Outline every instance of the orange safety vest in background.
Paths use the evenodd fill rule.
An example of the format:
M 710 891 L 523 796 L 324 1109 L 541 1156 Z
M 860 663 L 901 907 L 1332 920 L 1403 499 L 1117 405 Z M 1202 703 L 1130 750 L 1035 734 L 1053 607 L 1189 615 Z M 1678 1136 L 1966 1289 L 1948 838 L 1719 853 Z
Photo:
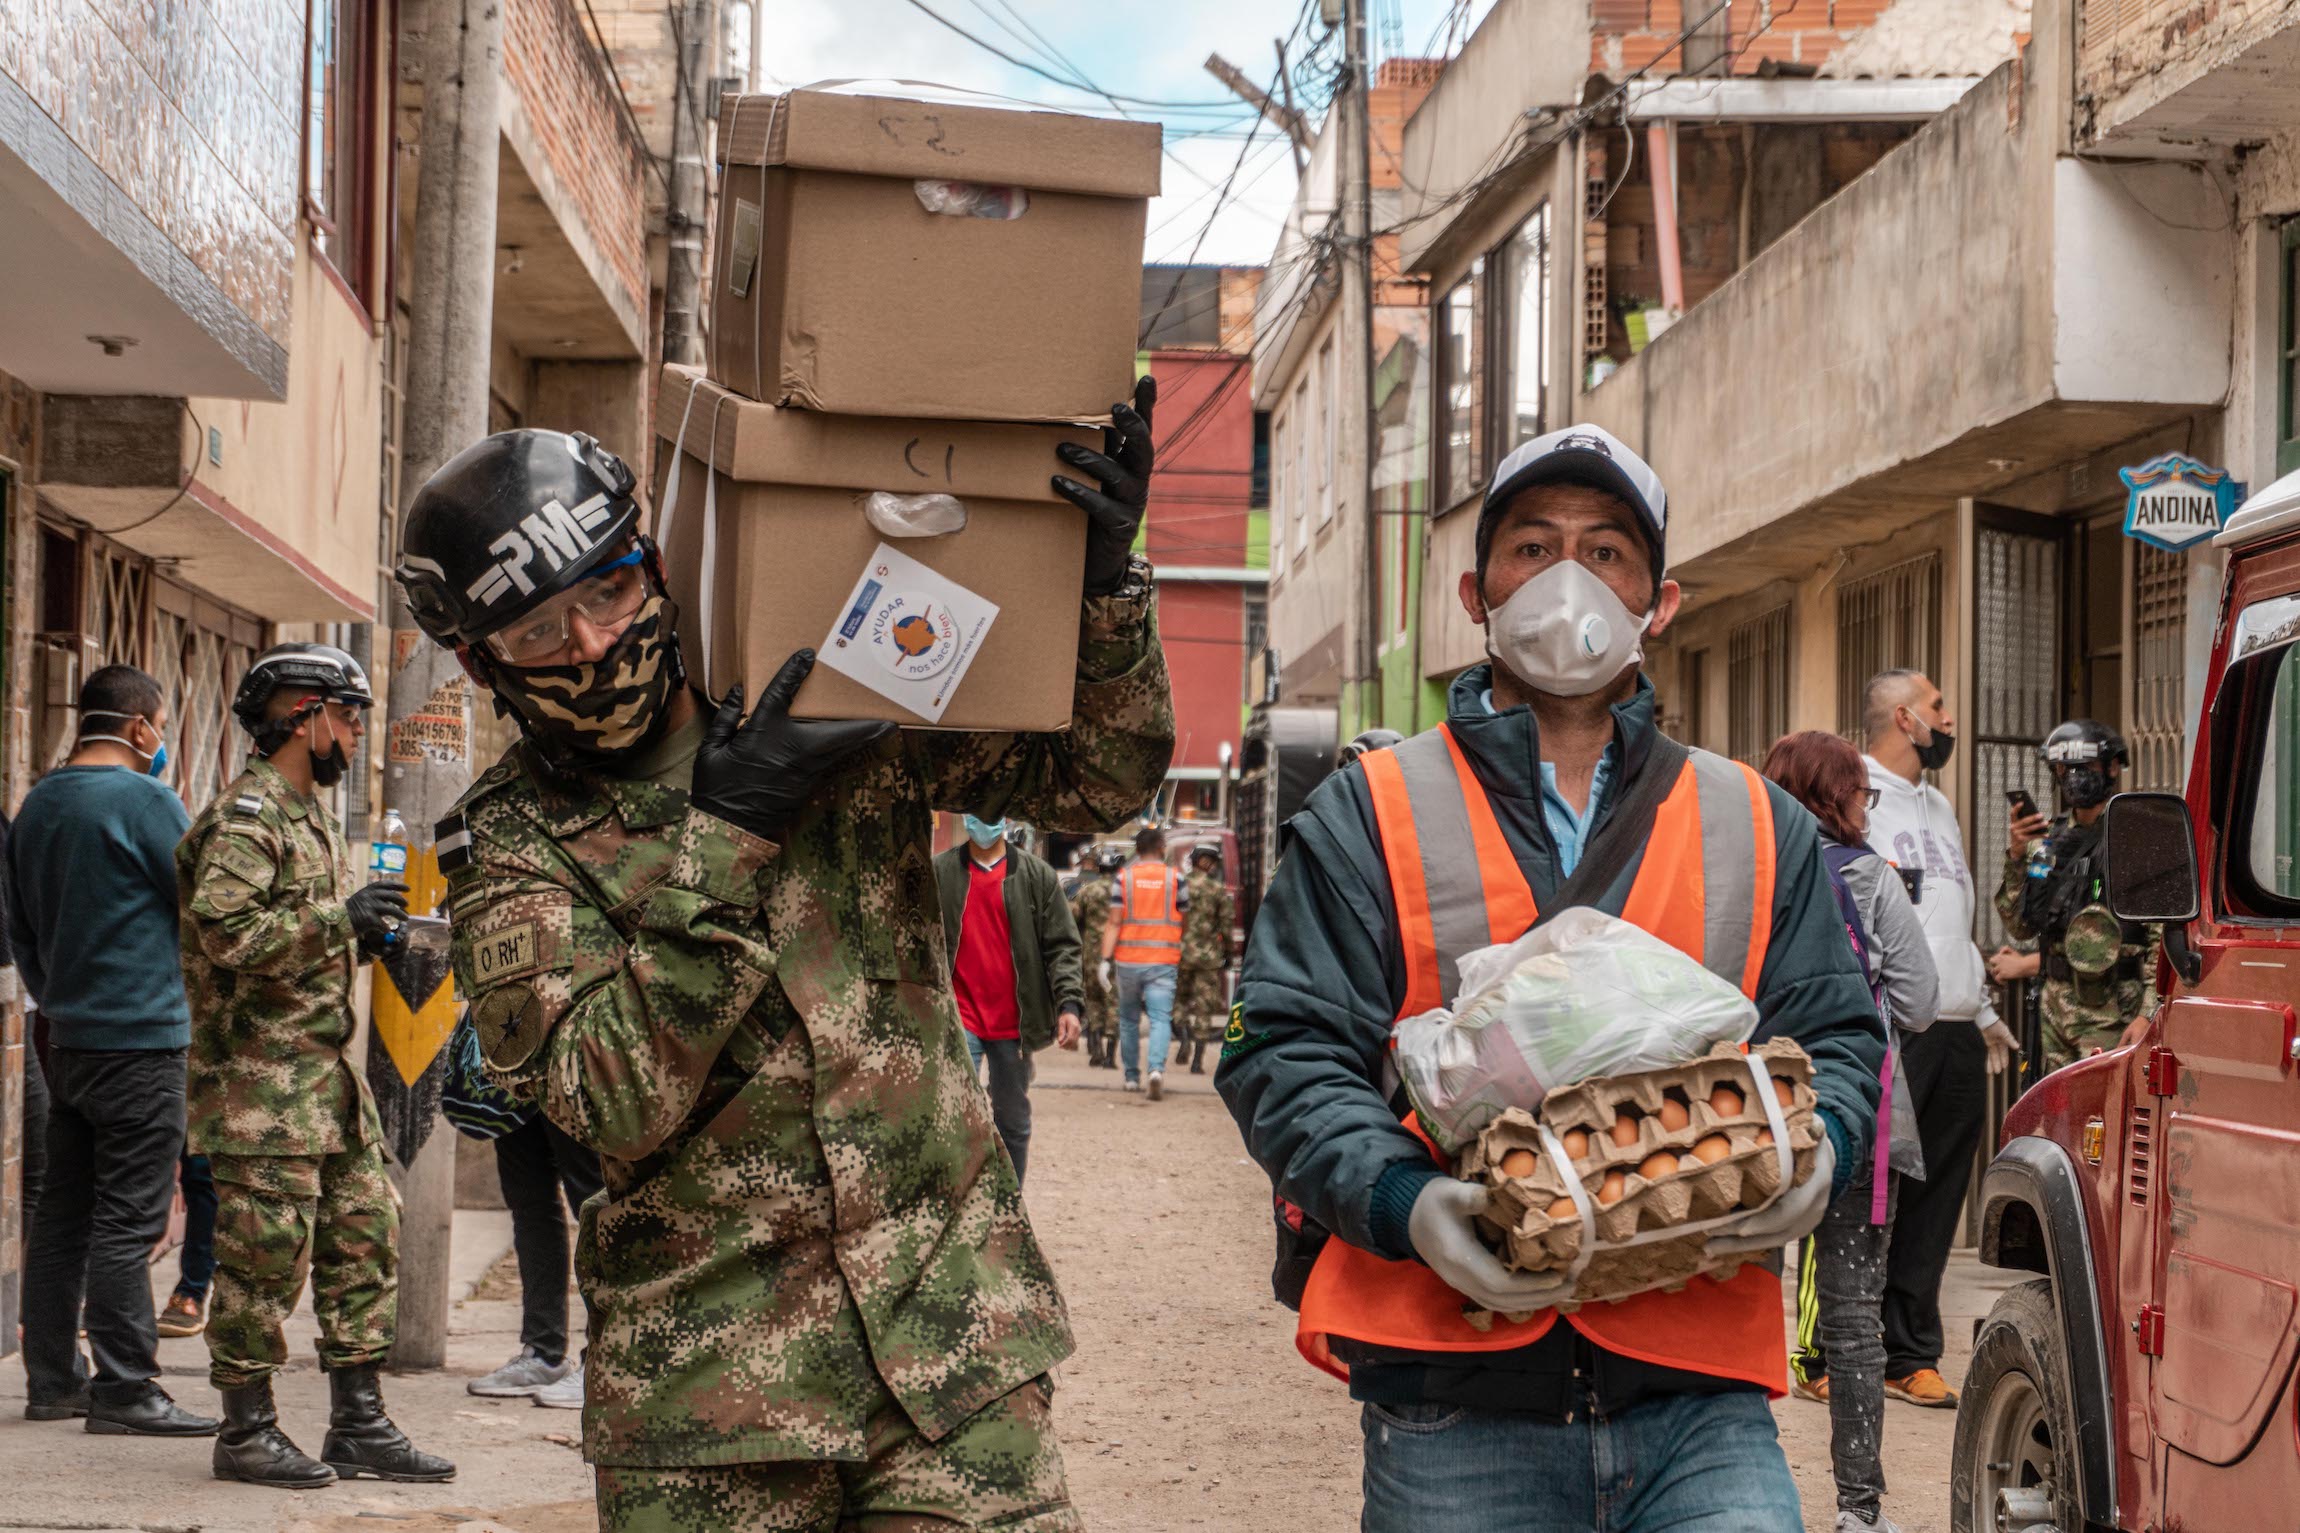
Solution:
M 1442 726 L 1362 758 L 1391 884 L 1407 978 L 1399 1019 L 1454 1001 L 1459 958 L 1486 945 L 1514 940 L 1535 923 L 1535 901 L 1485 792 L 1448 727 Z M 1686 953 L 1754 998 L 1769 940 L 1774 888 L 1775 839 L 1770 800 L 1759 774 L 1738 763 L 1695 750 L 1659 809 L 1621 917 Z M 1565 1320 L 1605 1350 L 1668 1367 L 1761 1385 L 1777 1398 L 1785 1393 L 1787 1359 L 1779 1277 L 1751 1262 L 1723 1282 L 1701 1276 L 1677 1293 L 1656 1291 L 1582 1307 Z M 1517 1325 L 1499 1317 L 1483 1332 L 1463 1318 L 1464 1299 L 1418 1260 L 1391 1262 L 1334 1237 L 1326 1243 L 1308 1280 L 1299 1314 L 1297 1348 L 1317 1367 L 1348 1377 L 1328 1346 L 1334 1336 L 1419 1353 L 1500 1351 L 1530 1345 L 1548 1332 L 1559 1316 L 1549 1309 Z
M 1144 860 L 1125 867 L 1119 881 L 1120 905 L 1118 932 L 1113 958 L 1115 963 L 1142 965 L 1179 965 L 1183 921 L 1179 905 L 1181 882 L 1174 869 L 1163 863 Z

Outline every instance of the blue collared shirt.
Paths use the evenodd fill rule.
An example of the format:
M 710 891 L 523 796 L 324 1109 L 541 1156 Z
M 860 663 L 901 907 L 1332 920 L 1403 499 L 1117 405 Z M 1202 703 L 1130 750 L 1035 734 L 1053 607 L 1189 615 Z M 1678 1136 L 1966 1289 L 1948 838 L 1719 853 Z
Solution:
M 1557 854 L 1557 875 L 1561 879 L 1572 876 L 1589 838 L 1604 792 L 1618 758 L 1618 741 L 1607 746 L 1595 766 L 1586 805 L 1577 813 L 1558 789 L 1555 765 L 1546 759 L 1539 764 L 1544 820 Z M 1481 696 L 1488 713 L 1495 712 L 1490 689 Z

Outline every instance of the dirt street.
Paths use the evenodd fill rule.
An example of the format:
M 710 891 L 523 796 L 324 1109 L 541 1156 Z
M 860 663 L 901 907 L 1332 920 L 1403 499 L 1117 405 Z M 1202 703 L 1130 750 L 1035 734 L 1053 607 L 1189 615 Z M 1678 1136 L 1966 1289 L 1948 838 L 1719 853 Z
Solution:
M 1080 1349 L 1058 1374 L 1057 1415 L 1073 1491 L 1095 1533 L 1212 1529 L 1233 1533 L 1343 1533 L 1357 1524 L 1358 1414 L 1341 1386 L 1304 1364 L 1292 1348 L 1292 1317 L 1269 1298 L 1270 1227 L 1265 1178 L 1249 1161 L 1207 1078 L 1178 1075 L 1161 1104 L 1120 1093 L 1116 1072 L 1089 1071 L 1081 1055 L 1041 1054 L 1028 1202 L 1069 1300 Z M 91 1437 L 71 1426 L 23 1422 L 21 1366 L 0 1363 L 0 1528 L 339 1533 L 378 1526 L 515 1533 L 593 1533 L 589 1474 L 574 1452 L 572 1416 L 467 1396 L 462 1384 L 515 1351 L 518 1319 L 504 1214 L 464 1213 L 457 1216 L 458 1292 L 448 1371 L 392 1381 L 394 1413 L 419 1441 L 452 1453 L 464 1471 L 451 1487 L 350 1486 L 286 1496 L 209 1479 L 206 1445 Z M 1910 1533 L 1947 1533 L 1946 1484 L 1953 1415 L 1888 1405 L 1888 1512 Z M 1812 1530 L 1833 1527 L 1826 1408 L 1792 1399 L 1776 1407 Z M 298 1361 L 281 1382 L 283 1412 L 314 1448 L 324 1420 L 326 1386 L 312 1365 L 308 1306 L 291 1328 Z M 2003 1282 L 1966 1257 L 1951 1265 L 1948 1377 L 1961 1377 L 1973 1321 Z M 189 1405 L 213 1410 L 201 1341 L 163 1342 L 166 1385 Z M 172 1260 L 154 1273 L 156 1298 L 175 1275 Z

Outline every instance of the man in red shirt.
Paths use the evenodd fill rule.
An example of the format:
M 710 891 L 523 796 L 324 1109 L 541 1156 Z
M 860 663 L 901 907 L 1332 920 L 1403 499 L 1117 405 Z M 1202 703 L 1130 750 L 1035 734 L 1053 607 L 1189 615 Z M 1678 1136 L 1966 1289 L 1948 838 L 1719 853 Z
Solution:
M 1026 1168 L 1031 1116 L 1026 1092 L 1032 1075 L 1029 1055 L 1053 1042 L 1066 1049 L 1077 1048 L 1084 1002 L 1077 928 L 1052 868 L 1011 840 L 1009 824 L 966 816 L 967 844 L 937 855 L 936 874 L 958 1008 L 969 1051 L 979 1069 L 987 1059 L 989 1092 L 996 1126 L 1020 1181 Z

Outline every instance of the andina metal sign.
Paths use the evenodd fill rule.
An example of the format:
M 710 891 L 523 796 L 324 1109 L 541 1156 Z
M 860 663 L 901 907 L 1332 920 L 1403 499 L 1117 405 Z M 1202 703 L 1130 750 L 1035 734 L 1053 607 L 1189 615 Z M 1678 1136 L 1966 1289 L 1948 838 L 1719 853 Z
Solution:
M 2179 551 L 2214 535 L 2244 496 L 2245 486 L 2233 479 L 2227 470 L 2204 465 L 2178 453 L 2163 454 L 2136 468 L 2119 469 L 2119 477 L 2128 489 L 2125 534 L 2165 551 Z

